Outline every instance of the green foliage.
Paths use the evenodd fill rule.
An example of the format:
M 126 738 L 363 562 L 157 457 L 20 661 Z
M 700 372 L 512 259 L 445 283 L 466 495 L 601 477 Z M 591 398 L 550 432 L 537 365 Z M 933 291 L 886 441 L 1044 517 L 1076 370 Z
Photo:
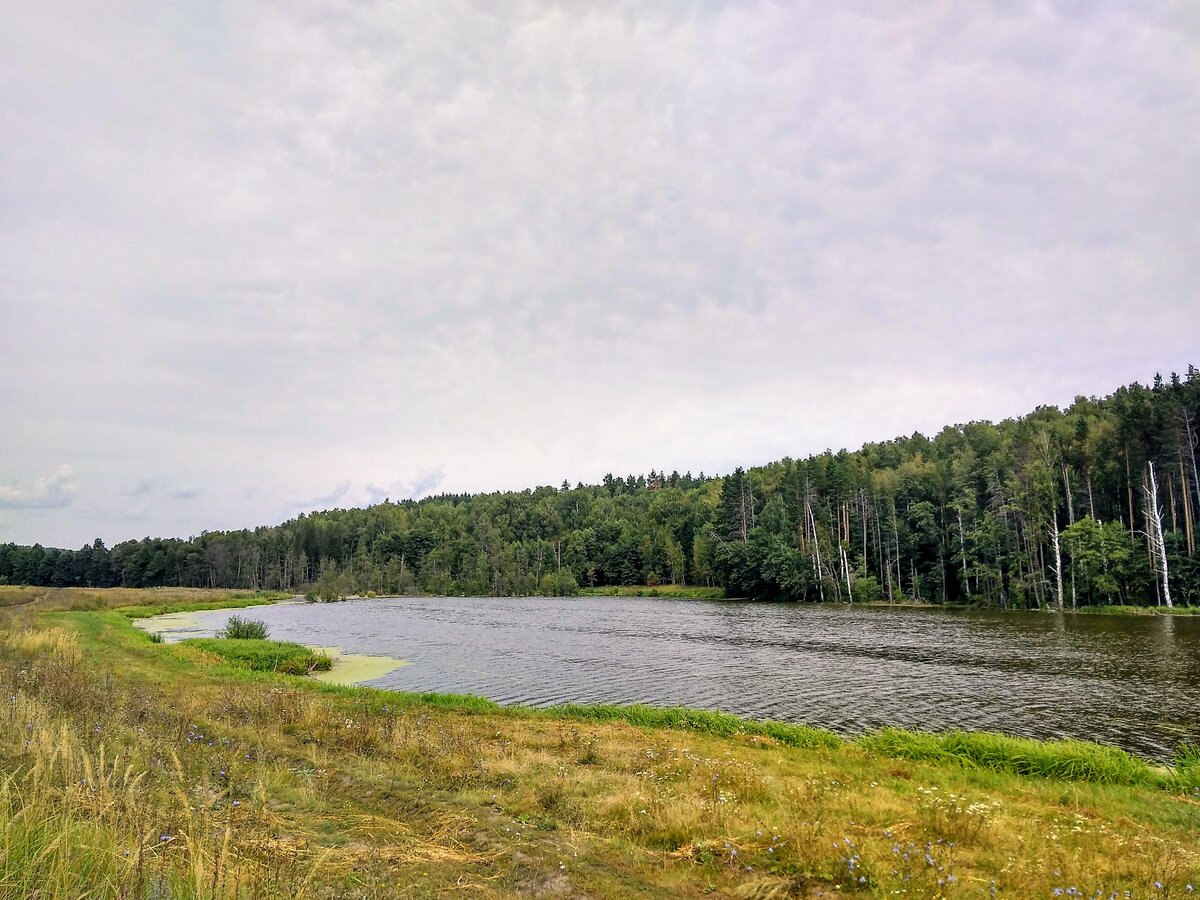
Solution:
M 854 601 L 861 602 L 876 602 L 883 599 L 883 591 L 877 578 L 873 576 L 855 578 L 852 584 L 853 592 L 852 596 Z
M 158 632 L 148 632 L 148 638 L 151 643 L 160 644 L 164 643 L 164 638 L 162 634 Z
M 218 631 L 217 638 L 237 640 L 265 640 L 268 636 L 266 625 L 261 620 L 245 619 L 235 615 L 229 618 L 224 629 Z
M 1158 468 L 1171 591 L 1178 606 L 1200 605 L 1200 540 L 1191 524 L 1200 505 L 1195 463 L 1200 417 L 1200 373 L 1190 367 L 1185 376 L 1126 386 L 1104 399 L 1080 397 L 1067 408 L 1041 407 L 1023 418 L 946 427 L 932 438 L 921 434 L 736 471 L 724 478 L 652 471 L 647 475 L 605 476 L 600 484 L 475 495 L 448 495 L 303 515 L 275 527 L 204 534 L 192 540 L 148 539 L 107 547 L 99 540 L 76 551 L 0 544 L 0 581 L 53 586 L 214 586 L 303 592 L 316 601 L 371 594 L 531 595 L 628 585 L 723 588 L 729 597 L 797 601 L 908 600 L 1024 608 L 1156 605 L 1160 588 L 1141 534 L 1148 529 L 1141 483 L 1149 462 Z M 1055 530 L 1060 532 L 1063 597 L 1057 596 Z
M 332 660 L 328 655 L 314 652 L 300 644 L 249 638 L 234 639 L 222 638 L 192 639 L 180 643 L 184 646 L 190 646 L 218 655 L 236 667 L 258 672 L 275 672 L 294 675 L 306 675 L 313 671 L 328 671 L 332 666 Z

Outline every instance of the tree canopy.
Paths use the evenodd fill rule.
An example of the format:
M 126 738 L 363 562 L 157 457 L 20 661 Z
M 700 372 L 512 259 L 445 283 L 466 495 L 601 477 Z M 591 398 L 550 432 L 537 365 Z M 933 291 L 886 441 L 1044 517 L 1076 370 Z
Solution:
M 860 448 L 778 461 L 717 478 L 653 470 L 647 475 L 606 475 L 600 484 L 471 495 L 456 494 L 301 515 L 280 525 L 178 538 L 148 538 L 107 547 L 99 540 L 76 551 L 0 544 L 0 582 L 57 586 L 196 586 L 294 590 L 318 589 L 325 596 L 372 592 L 480 595 L 570 594 L 590 586 L 685 583 L 723 586 L 730 597 L 797 601 L 911 599 L 1016 607 L 1154 604 L 1162 599 L 1161 559 L 1165 559 L 1175 602 L 1200 603 L 1200 568 L 1194 534 L 1200 491 L 1197 469 L 1200 373 L 1190 366 L 1186 375 L 1123 387 L 1104 399 L 1078 397 L 1066 410 L 1044 406 L 1021 418 L 948 427 L 932 438 L 917 433 Z M 1156 469 L 1157 505 L 1148 501 L 1147 470 Z M 1154 553 L 1155 518 L 1161 519 L 1163 553 Z

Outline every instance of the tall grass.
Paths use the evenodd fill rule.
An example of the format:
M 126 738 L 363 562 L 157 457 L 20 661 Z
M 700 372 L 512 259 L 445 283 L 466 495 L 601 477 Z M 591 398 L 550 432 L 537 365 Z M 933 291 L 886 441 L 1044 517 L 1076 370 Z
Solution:
M 1117 748 L 1079 741 L 1040 741 L 993 733 L 953 731 L 942 733 L 926 733 L 897 728 L 885 728 L 861 737 L 856 742 L 870 751 L 899 758 L 944 762 L 1028 776 L 1038 776 L 1070 781 L 1085 781 L 1106 784 L 1161 786 L 1170 781 L 1146 763 Z
M 185 765 L 189 744 L 171 738 L 172 719 L 158 718 L 166 730 L 155 730 L 152 718 L 136 729 L 142 742 L 117 750 L 126 739 L 114 720 L 113 695 L 87 672 L 84 656 L 74 634 L 53 628 L 10 633 L 1 644 L 10 666 L 0 670 L 9 694 L 0 733 L 0 757 L 6 762 L 0 777 L 0 900 L 40 898 L 152 898 L 231 900 L 249 896 L 303 896 L 315 863 L 311 854 L 269 862 L 257 849 L 270 839 L 271 820 L 230 800 L 230 783 L 212 779 L 207 768 Z
M 181 646 L 192 647 L 218 656 L 236 667 L 259 672 L 274 672 L 293 675 L 305 675 L 315 671 L 328 671 L 332 665 L 332 660 L 327 654 L 315 652 L 300 644 L 259 639 L 196 638 L 181 642 Z
M 589 705 L 568 704 L 549 708 L 545 713 L 554 717 L 595 722 L 621 722 L 648 728 L 674 728 L 727 737 L 742 735 L 762 737 L 793 747 L 816 748 L 834 748 L 843 744 L 842 740 L 829 731 L 809 726 L 769 721 L 755 721 L 724 713 L 684 708 L 664 708 L 641 705 Z

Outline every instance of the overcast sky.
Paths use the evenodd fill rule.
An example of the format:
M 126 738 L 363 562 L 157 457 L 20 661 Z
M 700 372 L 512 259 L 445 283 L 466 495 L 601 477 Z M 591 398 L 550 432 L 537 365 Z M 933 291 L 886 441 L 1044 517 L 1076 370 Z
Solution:
M 660 469 L 711 473 L 974 419 L 1007 417 L 1200 362 L 1200 11 L 1196 2 L 709 2 L 109 3 L 6 3 L 0 57 L 0 540 L 61 546 L 276 523 L 306 510 L 453 491 L 509 489 Z

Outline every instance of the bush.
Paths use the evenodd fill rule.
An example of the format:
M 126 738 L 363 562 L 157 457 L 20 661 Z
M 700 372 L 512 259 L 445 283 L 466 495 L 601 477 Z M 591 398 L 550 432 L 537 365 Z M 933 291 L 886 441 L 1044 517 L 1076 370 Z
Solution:
M 853 600 L 861 602 L 875 602 L 882 599 L 883 593 L 877 577 L 872 576 L 856 578 L 852 586 L 852 594 Z
M 148 634 L 148 636 L 151 643 L 162 644 L 164 641 L 163 635 L 158 632 L 152 632 Z
M 268 636 L 266 625 L 261 621 L 242 618 L 238 616 L 231 616 L 228 620 L 225 628 L 217 633 L 217 637 L 226 639 L 253 640 L 265 640 Z

